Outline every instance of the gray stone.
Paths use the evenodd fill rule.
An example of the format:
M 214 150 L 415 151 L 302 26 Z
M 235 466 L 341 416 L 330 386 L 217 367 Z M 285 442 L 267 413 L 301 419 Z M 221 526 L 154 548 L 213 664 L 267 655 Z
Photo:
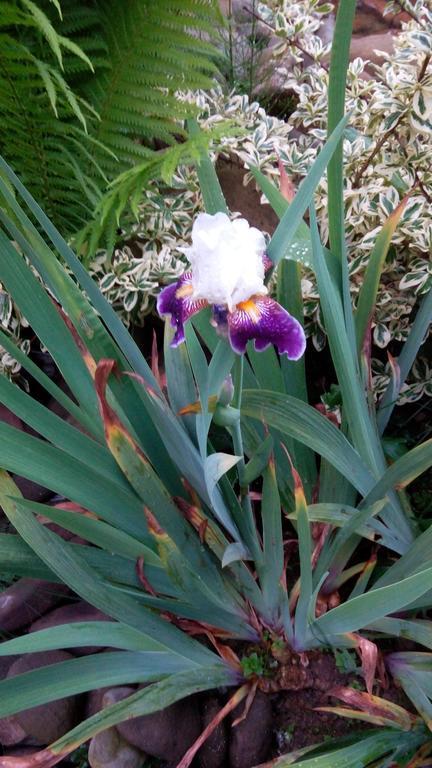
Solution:
M 47 614 L 31 625 L 29 632 L 33 632 L 64 624 L 89 621 L 110 621 L 109 617 L 104 614 L 100 611 L 87 603 L 81 601 L 62 606 Z M 75 655 L 86 655 L 100 651 L 103 646 L 76 646 L 69 649 Z M 107 644 L 109 639 L 107 636 Z
M 216 728 L 211 735 L 205 742 L 198 753 L 199 764 L 201 768 L 223 768 L 226 764 L 228 742 L 226 724 L 223 720 Z M 206 699 L 202 706 L 201 712 L 202 730 L 204 730 L 217 715 L 223 706 L 215 695 Z
M 46 745 L 58 739 L 75 725 L 77 718 L 78 697 L 67 697 L 45 704 L 36 706 L 18 713 L 7 719 L 17 725 L 17 733 L 21 733 L 18 729 L 22 729 L 25 737 L 31 737 L 34 744 L 39 745 Z M 36 653 L 27 654 L 18 658 L 10 667 L 6 677 L 10 678 L 41 667 L 68 660 L 74 657 L 64 651 L 47 651 Z
M 201 724 L 195 699 L 184 699 L 158 712 L 145 716 L 138 717 L 118 724 L 117 728 L 122 736 L 130 743 L 147 754 L 174 764 L 179 761 L 201 733 Z
M 229 763 L 231 768 L 249 768 L 262 762 L 267 758 L 272 739 L 272 709 L 270 697 L 258 691 L 246 719 L 231 728 L 230 734 Z M 231 718 L 232 722 L 242 714 L 244 707 L 244 701 L 234 711 Z
M 88 754 L 88 760 L 91 768 L 140 768 L 144 763 L 146 755 L 138 749 L 127 742 L 120 734 L 116 727 L 112 727 L 92 738 L 90 742 Z M 125 686 L 114 688 L 104 690 L 100 699 L 101 709 L 115 704 L 133 693 L 134 689 Z
M 70 590 L 64 585 L 45 581 L 41 579 L 34 579 L 22 578 L 3 591 L 0 595 L 0 631 L 7 632 L 15 631 L 33 622 L 60 602 Z

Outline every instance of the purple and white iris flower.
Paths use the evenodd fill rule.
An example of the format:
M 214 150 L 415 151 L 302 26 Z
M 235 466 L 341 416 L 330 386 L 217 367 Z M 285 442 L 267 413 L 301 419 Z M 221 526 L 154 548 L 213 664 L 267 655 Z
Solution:
M 174 348 L 184 341 L 184 323 L 194 314 L 210 304 L 212 308 L 212 322 L 220 333 L 227 335 L 234 352 L 244 354 L 248 340 L 254 340 L 256 350 L 263 350 L 273 343 L 280 354 L 286 354 L 290 360 L 297 360 L 303 355 L 305 348 L 305 337 L 302 325 L 279 304 L 267 295 L 268 291 L 264 283 L 265 265 L 265 240 L 263 234 L 244 219 L 230 220 L 224 212 L 211 215 L 203 213 L 198 215 L 192 230 L 192 246 L 183 250 L 191 265 L 191 270 L 186 272 L 174 283 L 163 289 L 157 300 L 157 311 L 162 316 L 171 315 L 171 324 L 176 330 L 172 343 Z

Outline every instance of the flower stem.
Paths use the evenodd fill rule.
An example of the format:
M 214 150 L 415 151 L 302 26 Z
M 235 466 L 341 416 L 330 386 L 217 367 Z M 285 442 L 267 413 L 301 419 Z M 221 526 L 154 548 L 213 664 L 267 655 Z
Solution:
M 251 502 L 249 494 L 249 488 L 244 479 L 245 462 L 243 441 L 241 429 L 241 421 L 240 417 L 231 428 L 231 432 L 235 456 L 241 456 L 237 466 L 238 477 L 240 490 L 240 502 L 247 521 L 247 527 L 249 531 L 248 542 L 249 547 L 256 564 L 260 562 L 261 556 L 257 535 L 255 521 Z M 243 383 L 244 357 L 240 354 L 236 359 L 234 366 L 234 393 L 231 405 L 240 412 L 241 406 Z
M 245 536 L 244 540 L 254 561 L 258 574 L 263 565 L 263 555 L 259 540 L 255 519 L 249 492 L 249 487 L 244 478 L 245 464 L 243 440 L 241 429 L 241 416 L 231 427 L 231 433 L 235 455 L 240 457 L 237 468 L 240 492 L 240 503 L 244 516 Z M 234 366 L 233 376 L 234 380 L 234 393 L 231 406 L 240 412 L 241 408 L 243 385 L 244 355 L 239 355 L 236 359 Z
M 240 493 L 242 504 L 245 498 L 250 503 L 247 485 L 244 485 L 244 472 L 245 466 L 243 440 L 241 429 L 241 422 L 240 419 L 232 426 L 232 435 L 235 454 L 241 457 L 237 465 L 238 475 L 240 487 Z M 234 370 L 234 393 L 232 403 L 232 407 L 240 411 L 241 406 L 243 383 L 244 357 L 240 354 L 235 361 Z

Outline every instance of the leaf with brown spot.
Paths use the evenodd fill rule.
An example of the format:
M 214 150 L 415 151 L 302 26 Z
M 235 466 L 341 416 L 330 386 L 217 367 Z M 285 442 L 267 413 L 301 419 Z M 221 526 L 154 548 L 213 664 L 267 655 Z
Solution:
M 292 202 L 295 196 L 296 189 L 292 181 L 288 175 L 286 170 L 280 158 L 278 156 L 278 167 L 280 175 L 280 191 L 283 196 L 288 202 Z
M 396 726 L 403 730 L 409 731 L 419 719 L 417 718 L 402 707 L 380 697 L 375 696 L 368 693 L 359 691 L 349 687 L 339 687 L 329 692 L 330 695 L 341 700 L 355 709 L 343 709 L 337 714 L 343 714 L 348 717 L 355 716 L 351 713 L 356 712 L 356 717 L 364 720 L 368 722 L 373 722 L 382 725 L 387 725 Z M 334 711 L 333 707 L 321 708 L 319 710 Z
M 181 497 L 175 497 L 175 502 L 186 518 L 197 532 L 199 536 L 201 543 L 205 543 L 214 552 L 218 559 L 222 561 L 223 555 L 228 544 L 228 540 L 224 537 L 220 531 L 215 525 L 204 513 L 200 506 L 189 504 L 186 500 Z
M 196 401 L 185 406 L 178 411 L 178 415 L 183 416 L 190 414 L 198 414 L 202 413 L 202 406 L 200 401 Z M 208 413 L 214 413 L 218 402 L 218 397 L 215 395 L 213 395 L 208 398 Z
M 192 594 L 196 591 L 220 608 L 222 594 L 227 606 L 237 617 L 239 614 L 238 603 L 226 590 L 224 580 L 219 569 L 190 527 L 140 447 L 129 433 L 117 414 L 107 401 L 106 388 L 110 374 L 116 369 L 114 360 L 103 359 L 98 363 L 95 380 L 96 389 L 105 430 L 107 445 L 125 476 L 143 503 L 143 521 L 147 521 L 148 529 L 160 549 L 160 554 L 169 569 L 171 578 Z
M 368 694 L 372 694 L 373 686 L 377 664 L 378 654 L 378 648 L 376 644 L 369 640 L 359 635 L 355 634 L 357 649 L 360 655 L 363 674 Z
M 94 376 L 96 392 L 98 397 L 99 407 L 102 419 L 104 424 L 107 441 L 109 441 L 109 430 L 115 427 L 123 431 L 126 436 L 129 437 L 113 408 L 108 404 L 106 396 L 106 389 L 109 376 L 116 370 L 116 361 L 104 358 L 98 362 Z
M 96 363 L 94 359 L 78 333 L 74 325 L 64 311 L 54 300 L 53 303 L 69 330 L 73 339 L 92 378 L 94 379 L 96 370 Z
M 158 349 L 157 338 L 155 330 L 153 330 L 152 346 L 151 355 L 151 368 L 153 375 L 159 386 L 162 392 L 166 384 L 166 378 L 164 374 L 160 372 L 159 365 L 159 358 Z

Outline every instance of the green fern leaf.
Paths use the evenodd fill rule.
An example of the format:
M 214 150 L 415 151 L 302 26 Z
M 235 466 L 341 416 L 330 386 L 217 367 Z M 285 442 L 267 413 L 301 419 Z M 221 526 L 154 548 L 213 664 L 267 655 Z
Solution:
M 61 49 L 59 39 L 57 34 L 49 19 L 43 11 L 31 0 L 19 0 L 29 12 L 38 30 L 46 40 L 51 48 L 61 68 L 63 69 L 63 62 Z
M 120 3 L 116 0 L 3 0 L 0 4 L 0 108 L 3 122 L 0 137 L 0 149 L 56 224 L 70 235 L 82 229 L 89 232 L 90 248 L 96 247 L 105 225 L 107 239 L 114 243 L 117 221 L 131 200 L 138 200 L 143 188 L 155 176 L 168 180 L 179 160 L 194 153 L 188 143 L 177 145 L 185 139 L 184 120 L 198 113 L 194 105 L 179 98 L 178 91 L 211 87 L 217 71 L 216 63 L 218 52 L 214 44 L 222 19 L 218 0 L 130 0 Z M 161 144 L 172 148 L 163 152 L 155 151 Z M 106 193 L 106 205 L 100 205 Z

